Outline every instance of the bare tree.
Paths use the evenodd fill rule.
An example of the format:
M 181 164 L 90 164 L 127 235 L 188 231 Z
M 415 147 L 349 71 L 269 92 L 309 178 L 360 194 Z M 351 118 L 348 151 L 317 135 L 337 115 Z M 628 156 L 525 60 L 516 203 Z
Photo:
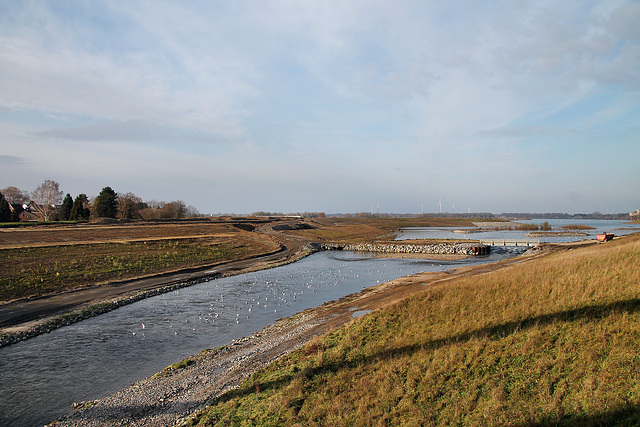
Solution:
M 162 208 L 167 204 L 163 201 L 152 200 L 146 202 L 144 207 L 139 211 L 140 214 L 144 220 L 158 219 L 162 216 L 160 216 Z
M 201 215 L 197 208 L 196 207 L 192 205 L 188 205 L 185 210 L 184 215 L 184 216 L 188 218 L 197 217 Z
M 57 182 L 50 180 L 46 180 L 36 188 L 32 194 L 32 199 L 36 206 L 44 221 L 49 221 L 54 213 L 55 213 L 56 207 L 62 200 L 63 192 L 59 190 L 59 185 Z
M 167 203 L 161 208 L 160 213 L 160 218 L 174 219 L 178 219 L 183 218 L 186 210 L 186 206 L 184 202 L 179 200 Z
M 141 198 L 130 192 L 123 194 L 118 193 L 117 202 L 118 216 L 122 219 L 136 219 L 141 218 L 140 211 L 146 207 L 145 203 L 143 202 Z
M 4 196 L 7 202 L 11 204 L 24 204 L 28 202 L 29 198 L 28 192 L 24 192 L 20 189 L 14 186 L 10 186 L 0 190 L 0 191 Z

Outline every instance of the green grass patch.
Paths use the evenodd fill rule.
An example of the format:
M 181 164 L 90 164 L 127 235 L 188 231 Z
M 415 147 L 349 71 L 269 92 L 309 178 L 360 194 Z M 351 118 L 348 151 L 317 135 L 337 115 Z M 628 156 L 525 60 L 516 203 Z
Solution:
M 194 267 L 256 255 L 265 252 L 265 248 L 240 241 L 234 242 L 229 241 L 214 243 L 204 239 L 181 239 L 141 242 L 92 244 L 0 250 L 0 301 L 40 295 L 94 284 L 107 281 L 119 280 L 180 269 Z
M 347 326 L 320 338 L 253 375 L 239 388 L 224 395 L 189 423 L 193 425 L 374 425 L 637 425 L 640 421 L 640 242 L 640 235 L 607 244 L 581 248 L 513 266 L 481 276 L 464 278 L 427 289 L 421 294 L 353 321 Z
M 159 378 L 168 377 L 174 374 L 175 372 L 185 368 L 195 363 L 193 359 L 186 359 L 181 361 L 174 364 L 170 365 L 154 375 L 152 378 Z

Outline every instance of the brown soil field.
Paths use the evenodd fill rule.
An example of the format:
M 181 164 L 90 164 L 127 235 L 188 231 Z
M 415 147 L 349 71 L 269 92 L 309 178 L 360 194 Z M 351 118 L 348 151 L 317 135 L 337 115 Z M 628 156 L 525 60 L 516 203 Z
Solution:
M 317 240 L 330 240 L 356 242 L 374 240 L 378 239 L 389 240 L 393 238 L 392 233 L 403 227 L 456 226 L 473 226 L 472 219 L 440 218 L 320 218 L 300 220 L 288 219 L 262 219 L 250 218 L 190 220 L 166 222 L 117 222 L 112 224 L 96 223 L 88 223 L 73 225 L 39 225 L 32 227 L 0 228 L 0 249 L 97 243 L 113 243 L 129 241 L 141 241 L 211 237 L 231 237 L 244 235 L 268 224 L 287 223 L 305 224 L 310 228 L 289 230 L 284 233 L 275 233 L 279 235 L 294 235 Z
M 96 223 L 89 223 L 74 225 L 41 225 L 30 227 L 0 228 L 0 249 L 83 244 L 92 243 L 115 243 L 137 241 L 214 237 L 233 237 L 247 234 L 251 229 L 264 223 L 264 221 L 205 221 L 168 222 L 164 223 L 158 222 L 102 224 Z

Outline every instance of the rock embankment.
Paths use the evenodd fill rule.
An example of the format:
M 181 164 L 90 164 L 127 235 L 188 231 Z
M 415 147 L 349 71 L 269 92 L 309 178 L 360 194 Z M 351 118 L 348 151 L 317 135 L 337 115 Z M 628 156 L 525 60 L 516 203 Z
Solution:
M 338 243 L 311 243 L 306 246 L 307 249 L 316 251 L 329 250 L 342 250 L 366 252 L 387 253 L 427 254 L 450 255 L 482 255 L 489 254 L 490 250 L 490 246 L 477 243 L 456 243 L 452 244 L 444 243 L 421 245 L 402 244 L 374 243 L 344 244 Z

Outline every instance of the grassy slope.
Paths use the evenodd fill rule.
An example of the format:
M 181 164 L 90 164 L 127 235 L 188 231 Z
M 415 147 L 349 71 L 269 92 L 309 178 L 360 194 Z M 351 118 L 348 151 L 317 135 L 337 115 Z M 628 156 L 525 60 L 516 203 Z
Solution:
M 240 388 L 218 399 L 194 424 L 273 425 L 505 425 L 636 425 L 640 418 L 640 235 L 603 244 L 576 249 L 480 276 L 466 278 L 425 289 L 424 293 L 356 320 L 348 326 L 318 339 L 256 374 Z

